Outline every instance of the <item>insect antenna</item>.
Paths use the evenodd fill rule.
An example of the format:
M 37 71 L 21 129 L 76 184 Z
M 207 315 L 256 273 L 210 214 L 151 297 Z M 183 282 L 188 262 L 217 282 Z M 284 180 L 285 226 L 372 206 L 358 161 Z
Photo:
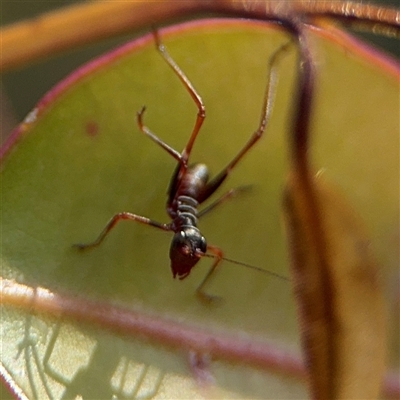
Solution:
M 201 255 L 204 257 L 212 258 L 222 260 L 238 265 L 246 267 L 266 274 L 280 279 L 284 281 L 290 281 L 290 278 L 271 271 L 249 264 L 235 260 L 224 257 L 220 257 L 216 255 L 207 253 L 205 253 Z

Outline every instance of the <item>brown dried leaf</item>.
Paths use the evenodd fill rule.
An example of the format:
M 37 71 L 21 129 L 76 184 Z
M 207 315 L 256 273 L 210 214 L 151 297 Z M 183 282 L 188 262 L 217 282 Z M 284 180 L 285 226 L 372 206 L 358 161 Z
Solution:
M 385 309 L 382 292 L 378 277 L 378 267 L 373 257 L 370 244 L 361 219 L 340 194 L 320 178 L 311 180 L 309 189 L 305 189 L 304 180 L 293 174 L 289 181 L 285 198 L 285 211 L 291 251 L 295 291 L 298 304 L 300 322 L 302 327 L 302 342 L 309 373 L 312 397 L 320 399 L 359 398 L 376 398 L 379 394 L 384 370 L 385 352 Z

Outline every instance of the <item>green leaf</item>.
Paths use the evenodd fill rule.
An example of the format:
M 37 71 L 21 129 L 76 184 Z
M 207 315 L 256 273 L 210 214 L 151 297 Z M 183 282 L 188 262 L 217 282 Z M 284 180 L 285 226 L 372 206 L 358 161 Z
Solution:
M 189 328 L 196 339 L 196 332 L 235 339 L 238 343 L 262 343 L 286 349 L 293 356 L 300 353 L 294 303 L 289 283 L 225 261 L 206 291 L 224 298 L 222 304 L 207 307 L 195 298 L 195 290 L 213 261 L 204 258 L 185 281 L 172 280 L 168 256 L 171 234 L 130 222 L 120 222 L 100 247 L 83 253 L 72 248 L 72 244 L 93 241 L 113 214 L 125 210 L 163 222 L 169 222 L 165 209 L 166 191 L 177 161 L 138 131 L 135 114 L 146 104 L 145 124 L 167 143 L 181 152 L 193 128 L 197 109 L 185 89 L 157 52 L 151 34 L 83 68 L 47 95 L 16 133 L 18 141 L 6 155 L 2 177 L 2 276 L 35 287 L 39 286 L 70 298 L 89 299 L 87 304 L 107 304 L 152 317 L 162 325 L 164 319 Z M 4 307 L 2 329 L 3 365 L 28 397 L 72 397 L 82 394 L 83 398 L 146 397 L 155 392 L 155 397 L 259 397 L 284 398 L 305 397 L 305 390 L 293 380 L 260 368 L 255 361 L 231 362 L 217 356 L 207 364 L 207 357 L 195 364 L 186 345 L 170 348 L 152 336 L 128 335 L 123 320 L 118 327 L 125 335 L 116 332 L 109 326 L 91 325 L 90 310 L 82 322 L 66 321 L 58 315 L 43 317 Z M 317 33 L 314 38 L 319 76 L 314 129 L 316 162 L 350 194 L 375 233 L 379 256 L 389 275 L 397 254 L 392 238 L 398 223 L 393 205 L 398 199 L 398 182 L 393 171 L 397 133 L 397 91 L 395 74 L 380 70 L 371 60 L 348 55 L 356 47 L 334 44 Z M 214 176 L 234 157 L 257 127 L 266 84 L 268 59 L 289 37 L 277 28 L 254 22 L 217 20 L 180 26 L 160 33 L 169 51 L 199 91 L 206 106 L 207 117 L 194 148 L 191 161 L 206 163 Z M 251 185 L 251 190 L 226 202 L 201 220 L 199 225 L 209 243 L 222 248 L 226 257 L 289 276 L 288 254 L 281 216 L 282 190 L 286 176 L 293 95 L 296 89 L 296 52 L 293 46 L 279 65 L 280 77 L 274 109 L 264 137 L 235 169 L 219 193 L 241 185 Z M 381 151 L 373 161 L 370 156 L 379 144 Z M 364 164 L 353 174 L 357 157 Z M 366 188 L 375 201 L 363 198 Z M 370 162 L 380 168 L 364 170 Z M 370 183 L 379 182 L 378 194 Z M 197 384 L 212 380 L 214 384 Z

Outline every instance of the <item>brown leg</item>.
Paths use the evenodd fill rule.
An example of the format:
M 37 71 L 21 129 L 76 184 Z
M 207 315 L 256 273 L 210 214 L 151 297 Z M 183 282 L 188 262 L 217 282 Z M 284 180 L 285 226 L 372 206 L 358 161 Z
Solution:
M 200 300 L 204 302 L 209 303 L 222 300 L 219 296 L 210 295 L 204 292 L 204 287 L 208 284 L 216 269 L 219 265 L 223 258 L 223 253 L 221 249 L 215 246 L 209 245 L 207 250 L 214 254 L 215 260 L 207 274 L 196 290 L 196 293 Z
M 167 231 L 170 231 L 171 229 L 168 224 L 162 224 L 145 217 L 137 215 L 127 212 L 122 212 L 113 216 L 100 234 L 95 241 L 87 244 L 75 244 L 74 246 L 82 250 L 90 248 L 97 247 L 104 239 L 111 230 L 119 221 L 124 220 L 129 220 L 134 221 L 151 226 Z
M 157 48 L 163 58 L 176 74 L 187 90 L 196 104 L 198 112 L 194 128 L 190 137 L 185 147 L 181 153 L 175 150 L 156 135 L 143 123 L 143 115 L 146 109 L 144 106 L 137 114 L 137 122 L 140 130 L 166 151 L 179 162 L 180 167 L 175 175 L 177 176 L 185 170 L 187 169 L 187 165 L 192 148 L 205 118 L 205 107 L 200 96 L 188 78 L 169 54 L 161 41 L 157 31 L 153 32 Z
M 262 136 L 271 115 L 274 101 L 278 78 L 278 63 L 282 56 L 287 50 L 292 42 L 288 42 L 277 49 L 273 54 L 269 60 L 269 70 L 267 83 L 259 126 L 242 149 L 238 153 L 220 173 L 209 182 L 203 196 L 200 200 L 200 202 L 205 201 L 223 182 L 237 164 L 242 158 L 255 144 Z
M 153 133 L 148 127 L 143 124 L 143 115 L 146 109 L 146 107 L 142 107 L 142 108 L 137 114 L 137 119 L 138 125 L 140 130 L 165 150 L 173 157 L 179 162 L 182 162 L 182 158 L 181 154 L 166 143 Z
M 157 48 L 163 58 L 176 74 L 187 90 L 196 104 L 198 111 L 196 122 L 191 135 L 181 155 L 182 159 L 182 163 L 186 165 L 188 160 L 194 143 L 198 133 L 202 125 L 205 118 L 205 107 L 202 100 L 200 96 L 197 92 L 193 85 L 184 73 L 177 64 L 172 58 L 167 51 L 160 38 L 156 30 L 153 32 Z
M 211 211 L 219 205 L 230 199 L 234 197 L 239 193 L 242 193 L 250 190 L 251 185 L 245 185 L 235 188 L 231 189 L 215 201 L 205 208 L 199 212 L 198 213 L 197 217 L 199 218 L 203 216 Z

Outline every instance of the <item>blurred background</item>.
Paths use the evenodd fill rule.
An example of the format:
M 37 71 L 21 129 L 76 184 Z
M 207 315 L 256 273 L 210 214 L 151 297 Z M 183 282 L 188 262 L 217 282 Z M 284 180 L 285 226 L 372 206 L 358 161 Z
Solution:
M 23 68 L 2 74 L 0 89 L 1 141 L 3 142 L 11 131 L 28 113 L 48 90 L 77 67 L 96 56 L 131 39 L 134 35 L 126 35 L 115 39 L 109 39 L 95 45 L 91 45 L 70 51 L 39 62 L 34 63 Z M 21 2 L 17 1 L 1 2 L 1 19 L 0 23 L 2 26 L 33 17 L 52 10 L 83 2 L 78 0 L 38 1 L 34 0 Z M 397 57 L 400 57 L 400 45 L 397 40 L 380 37 L 370 34 L 356 34 Z M 384 6 L 398 7 L 398 0 L 376 0 L 372 2 Z

